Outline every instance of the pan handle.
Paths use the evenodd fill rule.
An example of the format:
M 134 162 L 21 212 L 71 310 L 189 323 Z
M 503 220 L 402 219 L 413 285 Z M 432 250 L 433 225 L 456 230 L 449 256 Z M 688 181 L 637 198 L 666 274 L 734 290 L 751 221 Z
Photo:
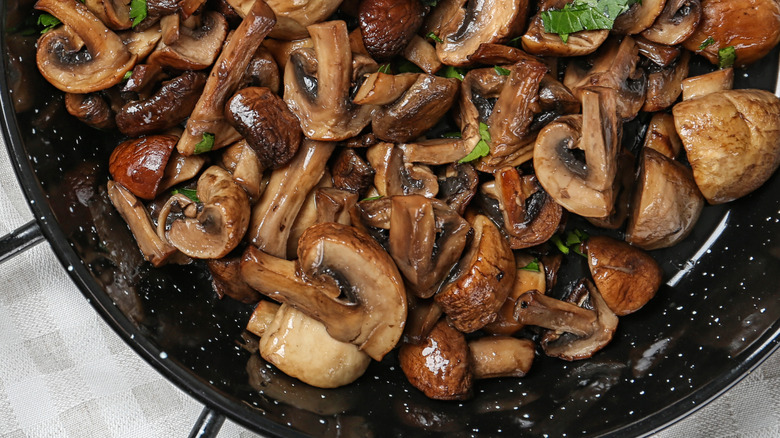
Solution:
M 21 253 L 45 239 L 37 222 L 34 220 L 25 224 L 8 234 L 0 238 L 0 263 L 1 263 Z
M 208 406 L 205 406 L 193 427 L 188 438 L 216 438 L 221 427 L 225 420 L 224 416 Z

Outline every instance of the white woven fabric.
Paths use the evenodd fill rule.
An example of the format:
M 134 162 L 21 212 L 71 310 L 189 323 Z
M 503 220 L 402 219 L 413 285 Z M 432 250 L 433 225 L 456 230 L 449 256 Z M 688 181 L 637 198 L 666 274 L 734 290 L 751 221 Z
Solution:
M 43 243 L 0 266 L 0 437 L 118 437 L 127 438 L 182 437 L 187 435 L 203 407 L 170 383 L 140 358 L 116 335 L 88 304 L 56 259 L 47 243 Z M 726 394 L 687 419 L 656 435 L 660 438 L 780 437 L 780 354 L 776 354 L 763 365 Z M 0 138 L 0 206 L 0 234 L 4 235 L 32 219 Z M 257 437 L 227 420 L 220 433 L 220 437 Z

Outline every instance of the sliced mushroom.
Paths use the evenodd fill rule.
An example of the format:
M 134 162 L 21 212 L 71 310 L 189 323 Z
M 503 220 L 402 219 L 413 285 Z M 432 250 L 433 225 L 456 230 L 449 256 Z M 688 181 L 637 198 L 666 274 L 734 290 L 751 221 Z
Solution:
M 201 70 L 210 67 L 214 62 L 221 50 L 229 30 L 225 18 L 217 12 L 210 11 L 204 14 L 199 26 L 192 28 L 185 26 L 179 26 L 179 37 L 171 44 L 162 42 L 149 57 L 147 63 L 154 64 L 179 70 Z
M 53 85 L 64 92 L 84 94 L 106 89 L 120 82 L 124 76 L 135 64 L 137 57 L 129 52 L 116 34 L 109 29 L 80 2 L 76 0 L 39 0 L 35 7 L 56 17 L 65 25 L 46 33 L 38 40 L 36 61 L 41 74 Z M 81 46 L 80 41 L 85 47 L 84 51 Z
M 423 300 L 407 294 L 408 306 L 408 314 L 403 339 L 405 343 L 418 344 L 422 342 L 426 339 L 433 328 L 441 318 L 443 313 L 440 307 L 431 299 Z
M 287 241 L 293 223 L 307 195 L 311 190 L 322 178 L 329 158 L 335 146 L 333 143 L 318 142 L 306 139 L 292 160 L 286 165 L 273 171 L 268 184 L 259 201 L 253 208 L 250 229 L 248 237 L 252 243 L 262 250 L 277 257 L 284 257 L 286 253 Z
M 251 286 L 269 297 L 291 305 L 325 324 L 330 335 L 343 342 L 351 342 L 377 361 L 381 360 L 398 342 L 403 331 L 407 312 L 406 298 L 402 278 L 389 255 L 369 236 L 353 227 L 332 223 L 322 223 L 308 228 L 301 237 L 298 248 L 298 261 L 294 262 L 276 258 L 250 246 L 245 253 L 242 262 L 242 276 Z
M 663 67 L 667 67 L 680 57 L 682 50 L 679 46 L 669 46 L 650 41 L 641 36 L 635 36 L 634 38 L 640 54 L 658 66 Z
M 263 172 L 264 168 L 257 156 L 256 151 L 243 140 L 231 146 L 225 148 L 221 158 L 221 165 L 231 173 L 234 180 L 247 192 L 251 205 L 258 201 L 265 187 L 263 183 Z M 191 158 L 199 156 L 191 156 Z
M 158 192 L 166 190 L 176 185 L 194 178 L 200 171 L 206 163 L 206 158 L 202 156 L 184 156 L 180 154 L 174 149 L 171 154 L 165 167 L 164 173 L 159 185 Z
M 438 180 L 429 168 L 424 165 L 416 165 L 404 162 L 402 150 L 389 143 L 378 143 L 367 150 L 367 159 L 375 171 L 374 180 L 374 185 L 380 196 L 388 196 L 418 194 L 428 197 L 435 197 L 438 192 Z
M 657 262 L 648 254 L 642 250 L 626 243 L 606 236 L 590 236 L 586 242 L 588 265 L 595 285 L 604 301 L 616 315 L 623 316 L 634 312 L 638 310 L 654 297 L 662 281 L 662 272 Z
M 642 110 L 648 112 L 654 112 L 663 110 L 670 107 L 675 103 L 682 92 L 682 82 L 688 75 L 689 70 L 688 66 L 690 55 L 689 51 L 683 51 L 678 59 L 674 64 L 659 71 L 650 71 L 647 77 L 647 92 L 645 101 Z
M 346 225 L 351 225 L 351 217 L 350 213 L 359 200 L 357 194 L 350 191 L 327 187 L 317 188 L 315 193 L 316 215 L 315 223 L 335 222 Z
M 338 154 L 332 166 L 333 178 L 333 183 L 335 187 L 361 195 L 365 195 L 372 184 L 375 172 L 373 168 L 362 158 L 358 154 L 354 148 L 343 148 Z
M 614 184 L 617 168 L 616 158 L 618 151 L 620 133 L 617 121 L 616 98 L 614 90 L 605 88 L 592 88 L 583 91 L 583 116 L 573 115 L 561 117 L 541 130 L 537 138 L 534 151 L 534 166 L 539 183 L 554 200 L 569 211 L 585 217 L 603 218 L 609 216 L 612 212 L 616 195 Z M 578 150 L 584 151 L 585 161 L 583 162 L 573 153 Z
M 318 183 L 309 191 L 302 203 L 295 218 L 290 227 L 289 236 L 287 236 L 286 255 L 286 259 L 294 259 L 297 255 L 298 244 L 300 237 L 307 228 L 317 223 L 326 222 L 338 222 L 347 225 L 351 225 L 351 221 L 325 220 L 319 220 L 326 215 L 326 211 L 321 211 L 320 205 L 321 197 L 317 195 L 323 190 L 328 189 L 332 189 L 332 177 L 329 171 L 326 169 Z M 331 205 L 334 216 L 340 212 L 333 211 L 338 207 Z M 357 200 L 356 198 L 353 207 Z
M 317 140 L 341 141 L 355 136 L 369 123 L 373 107 L 369 105 L 357 106 L 352 103 L 350 93 L 353 72 L 352 65 L 352 56 L 346 24 L 342 21 L 331 21 L 310 26 L 308 30 L 312 36 L 313 49 L 297 49 L 291 55 L 285 68 L 284 79 L 285 84 L 284 99 L 290 109 L 299 118 L 304 133 L 307 137 Z
M 130 3 L 120 0 L 85 0 L 84 5 L 112 30 L 121 30 L 128 29 L 132 26 L 133 22 L 130 17 Z
M 289 376 L 294 377 L 310 385 L 322 388 L 334 388 L 352 383 L 364 373 L 372 359 L 351 343 L 338 341 L 331 337 L 323 324 L 288 305 L 283 304 L 261 337 L 259 345 L 260 355 Z
M 531 54 L 539 56 L 547 56 L 570 57 L 588 55 L 596 51 L 609 35 L 609 30 L 593 30 L 576 32 L 569 35 L 565 43 L 559 35 L 545 32 L 541 12 L 553 9 L 561 9 L 569 2 L 565 0 L 549 0 L 540 3 L 539 11 L 531 20 L 527 30 L 521 41 L 524 50 Z
M 212 278 L 212 285 L 219 297 L 228 296 L 233 299 L 246 304 L 256 303 L 260 300 L 261 295 L 244 282 L 240 272 L 240 257 L 225 257 L 220 259 L 211 259 L 207 261 L 207 266 Z
M 256 305 L 247 325 L 246 329 L 259 337 L 263 335 L 270 325 L 281 306 L 279 304 L 266 300 L 260 300 Z
M 363 43 L 371 57 L 379 61 L 386 61 L 401 52 L 415 35 L 422 24 L 425 10 L 423 4 L 418 0 L 365 0 L 360 2 L 358 12 L 358 17 Z
M 411 384 L 430 398 L 440 400 L 462 400 L 471 397 L 473 389 L 473 375 L 470 362 L 468 345 L 463 334 L 441 319 L 433 328 L 423 342 L 416 344 L 403 344 L 399 350 L 399 363 L 403 372 Z
M 629 35 L 633 35 L 641 32 L 652 26 L 656 19 L 663 11 L 667 0 L 642 0 L 644 1 L 633 3 L 627 10 L 616 17 L 613 26 L 612 31 L 619 34 Z
M 675 129 L 674 120 L 673 115 L 666 113 L 655 113 L 649 122 L 644 142 L 644 148 L 653 149 L 671 159 L 675 159 L 679 154 L 682 148 L 682 143 Z
M 780 99 L 772 93 L 763 90 L 742 89 L 717 92 L 681 102 L 674 106 L 673 111 L 676 130 L 682 140 L 697 185 L 709 203 L 718 204 L 742 197 L 758 188 L 773 174 L 780 164 Z
M 481 379 L 503 377 L 524 377 L 530 371 L 536 351 L 534 342 L 528 339 L 522 339 L 506 336 L 489 336 L 470 341 L 468 346 L 474 379 Z
M 734 72 L 733 68 L 727 68 L 700 75 L 687 78 L 682 81 L 682 95 L 684 101 L 709 94 L 725 90 L 730 90 L 733 88 L 734 76 Z
M 415 35 L 403 51 L 402 55 L 411 62 L 428 74 L 434 74 L 441 68 L 442 64 L 436 53 L 436 49 L 422 37 Z
M 177 252 L 176 248 L 159 238 L 155 231 L 150 215 L 141 202 L 129 191 L 119 184 L 109 180 L 107 184 L 107 190 L 108 196 L 114 206 L 128 225 L 145 259 L 157 267 L 163 265 Z
M 482 330 L 494 335 L 503 335 L 510 336 L 521 330 L 525 325 L 518 322 L 514 317 L 515 301 L 522 295 L 527 292 L 535 290 L 543 293 L 552 287 L 547 285 L 547 278 L 546 274 L 548 267 L 546 263 L 528 254 L 517 252 L 515 253 L 516 273 L 516 277 L 511 290 L 506 300 L 498 311 L 496 320 L 485 326 Z
M 171 135 L 157 135 L 127 140 L 119 144 L 112 153 L 109 159 L 109 171 L 113 179 L 117 181 L 136 196 L 148 200 L 154 199 L 161 191 L 161 184 L 167 164 L 178 138 Z
M 719 60 L 718 50 L 732 46 L 736 49 L 736 65 L 746 65 L 762 58 L 772 50 L 780 41 L 780 4 L 773 0 L 752 0 L 747 2 L 724 0 L 706 0 L 701 2 L 702 12 L 702 18 L 694 33 L 683 42 L 683 47 L 704 56 L 712 63 L 718 66 Z M 714 43 L 702 48 L 702 43 L 710 37 Z
M 242 83 L 238 87 L 239 90 L 247 87 L 264 87 L 269 88 L 274 94 L 280 94 L 281 86 L 281 79 L 278 65 L 275 59 L 269 50 L 261 45 L 257 50 L 247 66 Z
M 234 182 L 229 172 L 217 166 L 211 166 L 200 176 L 197 186 L 197 196 L 203 204 L 195 217 L 174 218 L 165 234 L 171 245 L 190 257 L 202 259 L 215 259 L 223 257 L 235 248 L 243 238 L 249 224 L 250 208 L 246 192 Z M 160 223 L 167 222 L 167 218 L 161 216 Z
M 292 160 L 298 150 L 302 140 L 302 132 L 298 120 L 289 109 L 283 100 L 267 87 L 250 87 L 240 90 L 227 101 L 225 108 L 225 118 L 244 138 L 249 146 L 253 148 L 263 168 L 277 169 Z
M 634 190 L 636 171 L 635 156 L 624 148 L 620 150 L 616 159 L 617 165 L 617 169 L 613 189 L 615 193 L 615 204 L 612 213 L 606 217 L 598 218 L 588 217 L 586 220 L 597 227 L 615 230 L 621 228 L 628 216 L 631 206 L 632 196 Z
M 110 104 L 102 94 L 95 92 L 96 93 L 81 94 L 65 93 L 65 105 L 68 112 L 82 122 L 94 128 L 104 130 L 112 129 L 116 127 L 115 114 Z
M 663 10 L 651 27 L 642 32 L 642 36 L 654 42 L 671 46 L 679 44 L 683 42 L 693 34 L 700 22 L 702 14 L 702 10 L 700 0 L 667 0 Z
M 128 51 L 132 54 L 137 56 L 137 62 L 141 62 L 147 58 L 155 49 L 162 37 L 162 33 L 160 27 L 156 25 L 142 31 L 132 31 L 130 30 L 118 33 Z
M 283 0 L 269 0 L 267 3 L 274 12 L 278 21 L 270 35 L 273 38 L 283 40 L 296 40 L 308 37 L 307 27 L 323 21 L 332 16 L 342 2 L 341 0 L 310 0 L 303 2 L 291 2 Z M 253 0 L 228 0 L 228 2 L 242 17 L 246 15 L 253 4 Z
M 452 277 L 435 296 L 435 299 L 447 316 L 447 320 L 456 328 L 465 333 L 470 333 L 483 327 L 496 319 L 496 313 L 506 300 L 515 278 L 515 260 L 511 249 L 500 233 L 498 229 L 486 216 L 479 215 L 473 220 L 474 237 L 466 252 L 458 264 Z
M 470 64 L 469 56 L 477 50 L 480 44 L 487 43 L 497 43 L 505 41 L 521 32 L 525 24 L 529 6 L 527 1 L 505 2 L 494 0 L 480 0 L 474 1 L 456 0 L 459 6 L 452 18 L 441 27 L 438 37 L 443 41 L 438 43 L 436 47 L 438 56 L 442 63 L 449 65 L 461 66 Z
M 162 131 L 178 125 L 189 117 L 198 100 L 206 82 L 206 74 L 201 72 L 186 72 L 179 76 L 163 83 L 159 90 L 152 96 L 147 99 L 131 102 L 123 106 L 116 116 L 116 125 L 123 134 L 133 137 Z
M 704 198 L 697 187 L 690 169 L 655 150 L 645 147 L 642 153 L 638 181 L 626 230 L 626 241 L 641 248 L 648 250 L 669 247 L 681 241 L 691 232 L 704 206 Z
M 636 65 L 639 59 L 637 46 L 633 38 L 626 36 L 621 42 L 613 38 L 604 44 L 596 55 L 593 64 L 587 72 L 583 71 L 574 63 L 568 63 L 564 83 L 575 95 L 581 98 L 582 90 L 592 86 L 606 87 L 615 90 L 617 98 L 617 109 L 619 117 L 624 120 L 630 120 L 634 118 L 642 107 L 645 99 L 647 85 L 644 71 Z
M 201 96 L 187 123 L 185 130 L 177 146 L 178 151 L 186 156 L 196 153 L 196 145 L 202 141 L 205 134 L 212 134 L 214 138 L 212 149 L 226 146 L 239 139 L 239 135 L 226 121 L 224 115 L 225 104 L 240 83 L 247 66 L 263 40 L 276 22 L 273 12 L 264 1 L 257 1 L 239 26 L 231 35 L 221 52 L 211 72 Z
M 462 216 L 476 193 L 479 181 L 479 175 L 472 165 L 468 163 L 452 163 L 445 167 L 438 176 L 439 184 L 439 192 L 438 197 L 444 201 L 447 205 L 460 215 Z
M 589 308 L 548 297 L 537 291 L 531 291 L 519 296 L 515 309 L 515 317 L 520 323 L 542 327 L 555 332 L 556 336 L 542 341 L 542 347 L 547 355 L 570 361 L 589 358 L 611 341 L 619 319 L 609 307 L 593 284 L 587 280 L 583 280 L 580 287 L 588 294 L 585 302 Z

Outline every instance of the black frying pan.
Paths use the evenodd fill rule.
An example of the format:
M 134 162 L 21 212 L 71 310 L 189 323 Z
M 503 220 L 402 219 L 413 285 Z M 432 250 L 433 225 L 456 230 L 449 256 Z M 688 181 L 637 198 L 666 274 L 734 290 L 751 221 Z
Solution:
M 259 358 L 236 346 L 251 309 L 227 299 L 218 301 L 202 264 L 154 269 L 143 262 L 130 233 L 105 196 L 108 156 L 119 138 L 80 125 L 65 112 L 60 95 L 28 69 L 20 86 L 12 60 L 22 55 L 27 69 L 32 57 L 12 45 L 18 43 L 8 29 L 18 3 L 0 0 L 5 23 L 0 24 L 0 42 L 5 54 L 0 75 L 0 105 L 3 115 L 3 130 L 11 158 L 36 220 L 0 242 L 3 258 L 45 238 L 85 296 L 127 344 L 167 378 L 207 406 L 192 434 L 204 436 L 216 433 L 224 415 L 253 430 L 272 436 L 338 436 L 509 435 L 629 436 L 649 434 L 685 416 L 729 388 L 777 348 L 780 323 L 780 181 L 777 175 L 755 193 L 728 205 L 707 208 L 691 236 L 675 248 L 653 252 L 669 282 L 641 312 L 622 318 L 617 338 L 591 360 L 569 363 L 540 356 L 528 378 L 481 381 L 475 399 L 460 404 L 428 400 L 406 382 L 392 353 L 381 363 L 373 363 L 364 377 L 348 387 L 332 390 L 313 389 L 261 364 Z M 775 89 L 778 72 L 778 51 L 737 77 L 735 86 Z M 29 90 L 28 100 L 14 106 L 10 88 L 17 99 Z

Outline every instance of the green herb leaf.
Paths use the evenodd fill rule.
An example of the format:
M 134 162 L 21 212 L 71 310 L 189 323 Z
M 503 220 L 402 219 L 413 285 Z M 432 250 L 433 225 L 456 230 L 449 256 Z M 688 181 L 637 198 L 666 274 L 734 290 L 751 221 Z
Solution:
M 197 190 L 193 189 L 181 188 L 177 189 L 174 189 L 171 193 L 173 194 L 171 195 L 181 194 L 187 197 L 192 200 L 192 201 L 197 203 L 201 203 L 201 202 L 197 195 Z
M 550 240 L 555 244 L 559 251 L 566 255 L 569 254 L 569 249 L 562 241 L 559 235 L 555 234 Z
M 382 198 L 381 194 L 380 196 L 368 197 L 361 200 L 360 202 L 366 201 L 370 201 L 377 200 Z
M 125 81 L 129 80 L 132 76 L 133 71 L 131 70 L 129 71 L 127 71 L 123 77 L 122 81 Z
M 452 132 L 443 133 L 442 138 L 462 138 L 462 134 L 460 132 L 454 131 Z
M 641 0 L 577 0 L 566 5 L 561 9 L 552 9 L 542 12 L 542 19 L 545 32 L 559 34 L 563 42 L 567 42 L 569 34 L 585 30 L 612 29 L 617 16 L 628 10 L 631 5 Z
M 702 42 L 698 49 L 700 51 L 704 50 L 707 47 L 715 43 L 714 37 L 710 36 Z
M 511 47 L 520 48 L 522 44 L 522 36 L 519 36 L 512 39 L 507 42 L 507 45 Z
M 479 141 L 467 156 L 458 161 L 458 163 L 464 163 L 472 161 L 488 155 L 490 153 L 489 142 L 492 140 L 489 132 L 489 127 L 485 123 L 479 122 L 479 129 L 480 139 Z
M 431 39 L 438 43 L 443 43 L 443 40 L 437 36 L 434 32 L 429 32 L 426 36 L 426 37 Z
M 207 132 L 203 134 L 201 141 L 195 145 L 194 153 L 199 154 L 211 151 L 213 149 L 215 138 L 215 134 Z
M 587 258 L 587 254 L 583 253 L 581 250 L 581 244 L 578 244 L 572 248 L 575 253 L 586 258 Z
M 582 241 L 574 232 L 570 231 L 566 234 L 566 239 L 565 244 L 570 247 L 582 243 Z
M 576 236 L 583 242 L 589 238 L 589 235 L 583 231 L 582 231 L 578 229 L 574 229 L 573 231 Z
M 448 66 L 443 70 L 443 75 L 448 78 L 454 78 L 458 79 L 462 81 L 465 76 L 465 71 L 461 68 L 456 67 L 452 66 Z
M 424 5 L 433 7 L 437 6 L 438 2 L 438 0 L 421 0 Z
M 132 25 L 133 29 L 136 26 L 147 17 L 147 5 L 146 0 L 131 0 L 129 16 L 132 21 Z
M 523 267 L 519 268 L 527 271 L 540 272 L 539 260 L 538 258 L 534 258 L 533 260 Z
M 719 68 L 723 69 L 728 68 L 733 66 L 736 60 L 736 51 L 734 46 L 729 46 L 718 50 L 718 54 L 719 64 Z
M 52 30 L 60 24 L 62 23 L 59 19 L 52 15 L 44 13 L 39 16 L 37 22 L 38 25 L 43 27 L 40 34 L 44 34 Z
M 386 64 L 384 64 L 379 67 L 378 72 L 386 74 L 389 74 L 390 72 L 390 64 L 388 63 Z
M 494 68 L 496 72 L 500 75 L 504 76 L 508 76 L 512 73 L 511 72 L 510 70 L 499 66 L 495 66 Z

